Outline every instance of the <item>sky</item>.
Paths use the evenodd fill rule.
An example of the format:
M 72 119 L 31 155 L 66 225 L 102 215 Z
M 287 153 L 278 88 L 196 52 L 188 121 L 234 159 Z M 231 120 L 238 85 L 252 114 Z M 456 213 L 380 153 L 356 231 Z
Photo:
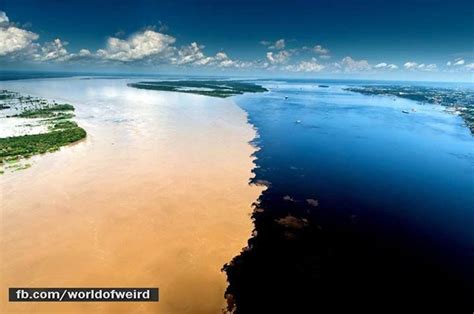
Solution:
M 141 0 L 90 1 L 28 0 L 0 0 L 0 69 L 11 70 L 89 71 L 104 72 L 209 75 L 231 75 L 275 77 L 290 77 L 456 81 L 474 82 L 474 2 L 461 0 L 442 1 L 438 0 L 348 0 L 344 1 L 314 0 L 273 1 L 197 0 L 163 1 Z

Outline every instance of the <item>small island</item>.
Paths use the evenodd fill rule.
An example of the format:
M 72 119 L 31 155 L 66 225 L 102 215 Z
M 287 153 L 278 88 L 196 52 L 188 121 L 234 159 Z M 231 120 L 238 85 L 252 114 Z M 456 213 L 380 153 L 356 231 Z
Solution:
M 187 93 L 189 93 L 207 96 L 224 98 L 247 93 L 256 93 L 269 91 L 267 89 L 261 86 L 251 83 L 239 81 L 221 80 L 180 80 L 178 81 L 146 81 L 128 84 L 128 86 L 141 89 Z
M 1 112 L 0 119 L 17 119 L 17 123 L 11 124 L 12 130 L 5 130 L 15 135 L 0 138 L 0 174 L 4 174 L 4 168 L 14 171 L 24 169 L 30 167 L 30 164 L 21 162 L 34 155 L 56 151 L 61 147 L 78 141 L 86 137 L 86 131 L 80 127 L 73 121 L 75 108 L 69 104 L 59 104 L 55 102 L 49 102 L 44 99 L 21 95 L 12 91 L 4 90 L 0 92 L 0 108 Z
M 366 95 L 378 95 L 393 96 L 401 98 L 408 99 L 419 102 L 421 104 L 427 103 L 440 105 L 446 107 L 446 111 L 449 113 L 461 116 L 473 135 L 474 133 L 474 91 L 471 89 L 458 89 L 438 88 L 422 86 L 381 85 L 376 85 L 374 86 L 361 86 L 345 88 L 348 91 L 360 93 Z

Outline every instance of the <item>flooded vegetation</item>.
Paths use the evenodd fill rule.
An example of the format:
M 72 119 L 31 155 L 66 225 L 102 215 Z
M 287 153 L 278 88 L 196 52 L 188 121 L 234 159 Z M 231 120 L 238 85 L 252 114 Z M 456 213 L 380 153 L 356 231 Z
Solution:
M 0 138 L 0 160 L 1 172 L 4 173 L 4 167 L 14 171 L 28 168 L 30 164 L 21 162 L 34 155 L 55 151 L 64 146 L 78 141 L 86 137 L 86 131 L 75 122 L 71 120 L 74 116 L 74 107 L 69 104 L 59 104 L 42 99 L 29 96 L 23 96 L 17 93 L 6 90 L 3 90 L 0 95 L 0 99 L 2 108 L 0 119 L 4 120 L 21 120 L 18 125 L 9 125 L 5 124 L 5 128 L 21 129 L 20 134 L 16 136 L 8 136 Z M 7 130 L 2 130 L 7 134 L 13 134 L 15 130 Z
M 128 86 L 136 88 L 154 90 L 188 93 L 203 95 L 207 96 L 224 98 L 232 96 L 239 95 L 246 93 L 256 93 L 268 91 L 267 89 L 256 84 L 238 81 L 222 80 L 210 80 L 206 81 L 194 80 L 181 80 L 177 81 L 147 81 L 127 84 Z

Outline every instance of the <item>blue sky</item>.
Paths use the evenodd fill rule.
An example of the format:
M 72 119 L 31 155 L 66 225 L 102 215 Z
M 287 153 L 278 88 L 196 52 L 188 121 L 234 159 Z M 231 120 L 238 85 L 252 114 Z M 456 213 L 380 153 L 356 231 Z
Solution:
M 190 1 L 153 1 L 149 0 L 117 1 L 0 0 L 0 65 L 5 69 L 32 69 L 106 71 L 206 74 L 356 78 L 443 80 L 473 81 L 474 66 L 474 3 L 470 1 L 407 0 L 395 1 L 370 0 L 336 1 Z

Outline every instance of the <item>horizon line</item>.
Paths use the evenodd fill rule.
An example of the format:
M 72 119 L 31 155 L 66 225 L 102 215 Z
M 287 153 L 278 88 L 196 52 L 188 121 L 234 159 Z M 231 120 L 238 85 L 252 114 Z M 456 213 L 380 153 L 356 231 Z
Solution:
M 72 77 L 85 76 L 127 76 L 185 76 L 189 77 L 234 78 L 261 79 L 276 80 L 274 79 L 301 80 L 309 80 L 311 79 L 316 80 L 339 81 L 372 81 L 395 82 L 413 82 L 436 83 L 462 83 L 474 85 L 474 81 L 455 81 L 433 80 L 426 80 L 406 79 L 402 80 L 382 78 L 378 79 L 370 78 L 335 78 L 319 77 L 297 76 L 271 76 L 258 74 L 252 75 L 247 75 L 237 74 L 233 75 L 225 74 L 221 75 L 213 74 L 202 75 L 194 74 L 170 73 L 157 73 L 135 72 L 107 72 L 85 71 L 70 71 L 66 70 L 62 71 L 50 70 L 0 70 L 0 79 L 3 73 L 42 73 L 61 74 Z

